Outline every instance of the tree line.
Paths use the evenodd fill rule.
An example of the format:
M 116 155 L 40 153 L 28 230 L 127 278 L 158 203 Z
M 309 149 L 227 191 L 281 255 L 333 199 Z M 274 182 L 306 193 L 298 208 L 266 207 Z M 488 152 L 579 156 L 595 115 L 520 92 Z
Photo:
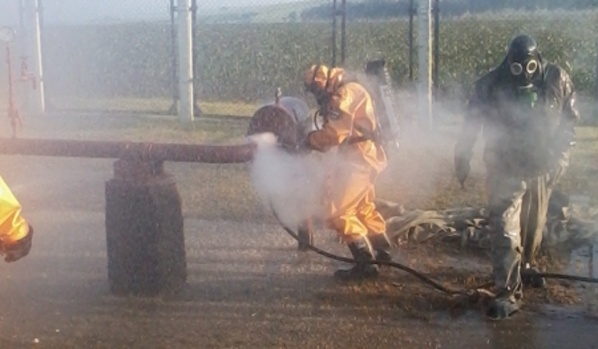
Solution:
M 524 1 L 518 0 L 441 0 L 439 6 L 441 15 L 459 16 L 468 13 L 480 13 L 492 11 L 501 11 L 508 10 L 515 11 L 519 10 L 526 11 L 548 9 L 546 10 L 573 9 L 581 10 L 586 9 L 598 8 L 598 0 L 528 0 Z M 416 11 L 417 1 L 414 1 L 414 8 L 410 8 L 410 0 L 372 0 L 357 2 L 351 0 L 347 0 L 347 19 L 351 20 L 368 19 L 387 19 L 392 18 L 407 17 L 411 11 Z M 331 4 L 324 4 L 304 10 L 301 14 L 302 21 L 328 20 L 331 16 Z

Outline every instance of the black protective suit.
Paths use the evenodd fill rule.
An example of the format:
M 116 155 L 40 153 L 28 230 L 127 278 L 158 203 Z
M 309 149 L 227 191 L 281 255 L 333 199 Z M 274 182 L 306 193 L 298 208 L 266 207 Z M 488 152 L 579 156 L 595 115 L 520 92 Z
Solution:
M 487 174 L 488 211 L 494 232 L 492 244 L 492 259 L 494 279 L 499 292 L 496 301 L 506 304 L 506 310 L 499 304 L 490 316 L 496 318 L 507 317 L 519 308 L 522 288 L 521 270 L 523 266 L 533 266 L 535 255 L 541 243 L 551 191 L 568 165 L 570 151 L 575 139 L 574 128 L 579 117 L 576 107 L 574 87 L 568 74 L 562 68 L 543 59 L 538 52 L 536 42 L 528 36 L 518 36 L 512 41 L 504 61 L 475 82 L 461 136 L 455 147 L 455 165 L 458 178 L 462 185 L 469 172 L 473 150 L 479 131 L 483 129 L 485 143 L 484 158 Z

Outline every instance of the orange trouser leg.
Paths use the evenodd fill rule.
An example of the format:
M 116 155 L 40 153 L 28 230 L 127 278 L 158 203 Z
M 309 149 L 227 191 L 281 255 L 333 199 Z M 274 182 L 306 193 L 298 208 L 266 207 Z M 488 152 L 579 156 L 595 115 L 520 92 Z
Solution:
M 364 199 L 360 204 L 357 212 L 357 216 L 360 220 L 366 227 L 368 231 L 368 235 L 376 235 L 384 233 L 386 230 L 386 223 L 384 219 L 377 209 L 374 202 L 375 194 L 374 184 L 371 184 L 368 190 Z
M 373 182 L 374 176 L 369 168 L 355 169 L 349 173 L 338 173 L 334 179 L 334 188 L 331 193 L 332 215 L 330 219 L 330 224 L 332 228 L 338 232 L 345 242 L 350 243 L 368 235 L 369 232 L 377 233 L 384 232 L 385 226 L 384 220 L 375 207 L 373 200 L 374 195 Z

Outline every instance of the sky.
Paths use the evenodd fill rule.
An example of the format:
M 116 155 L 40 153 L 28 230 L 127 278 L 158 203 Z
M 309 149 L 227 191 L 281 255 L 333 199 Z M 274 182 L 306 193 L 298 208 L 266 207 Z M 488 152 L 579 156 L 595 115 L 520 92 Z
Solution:
M 75 23 L 96 22 L 106 20 L 151 19 L 169 19 L 169 8 L 170 0 L 42 0 L 45 23 Z M 199 11 L 212 12 L 224 8 L 263 6 L 278 4 L 285 4 L 303 2 L 314 2 L 314 0 L 197 0 Z M 17 25 L 19 21 L 18 11 L 20 0 L 0 0 L 0 25 Z M 331 0 L 320 0 L 325 2 Z

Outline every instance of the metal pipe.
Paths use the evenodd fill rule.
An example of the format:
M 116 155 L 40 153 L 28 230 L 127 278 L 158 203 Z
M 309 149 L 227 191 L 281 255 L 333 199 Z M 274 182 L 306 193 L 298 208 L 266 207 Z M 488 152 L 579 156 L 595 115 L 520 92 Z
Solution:
M 15 104 L 14 97 L 13 75 L 12 66 L 12 57 L 11 46 L 10 48 L 11 43 L 7 43 L 5 52 L 6 52 L 7 75 L 8 81 L 8 108 L 9 118 L 11 113 Z
M 346 0 L 342 0 L 341 7 L 341 54 L 340 67 L 344 66 L 346 57 Z
M 38 93 L 39 101 L 39 110 L 42 114 L 46 112 L 45 93 L 44 84 L 45 86 L 45 80 L 43 71 L 43 61 L 41 31 L 41 15 L 42 9 L 41 4 L 41 0 L 35 0 L 34 19 L 34 25 L 35 29 L 34 32 L 36 65 L 37 71 L 37 77 L 38 81 L 37 86 L 39 90 Z
M 177 114 L 177 106 L 179 97 L 178 94 L 178 73 L 177 75 L 178 67 L 177 40 L 177 32 L 175 24 L 175 15 L 176 7 L 174 3 L 175 0 L 170 0 L 170 11 L 171 33 L 171 60 L 172 95 L 173 101 L 168 113 L 175 115 Z
M 596 270 L 594 264 L 595 260 L 595 256 L 596 244 L 598 241 L 596 241 L 589 246 L 589 277 L 593 278 L 598 277 L 598 275 L 595 275 Z
M 596 57 L 595 78 L 594 84 L 595 82 L 595 90 L 594 97 L 596 102 L 598 103 L 598 40 L 597 38 L 596 43 L 597 52 Z
M 10 42 L 6 44 L 6 59 L 8 71 L 8 117 L 9 117 L 12 130 L 12 137 L 13 139 L 17 137 L 18 128 L 20 127 L 20 118 L 15 98 L 14 83 L 12 61 L 11 43 Z
M 332 11 L 332 60 L 331 67 L 335 67 L 336 65 L 336 54 L 337 47 L 336 47 L 337 15 L 337 0 L 333 0 Z
M 194 117 L 193 98 L 193 65 L 192 58 L 193 54 L 192 41 L 192 25 L 191 0 L 178 0 L 177 13 L 178 11 L 178 42 L 179 64 L 179 117 L 182 123 L 191 123 Z
M 432 120 L 432 87 L 431 78 L 432 66 L 431 51 L 432 47 L 431 34 L 431 0 L 419 0 L 418 5 L 418 57 L 419 61 L 418 68 L 418 75 L 419 75 L 417 92 L 418 90 L 420 125 L 425 128 L 431 126 Z
M 279 144 L 292 147 L 297 145 L 299 134 L 298 129 L 300 121 L 303 126 L 304 120 L 309 117 L 309 108 L 303 107 L 301 101 L 293 106 L 293 100 L 288 97 L 284 97 L 279 100 L 279 104 L 272 104 L 263 106 L 257 110 L 251 119 L 248 129 L 247 136 L 269 132 L 276 136 Z M 307 108 L 307 114 L 301 111 Z M 307 124 L 311 127 L 311 121 Z
M 414 0 L 410 0 L 409 5 L 409 17 L 408 34 L 409 68 L 409 80 L 412 81 L 414 80 L 413 72 L 414 62 L 414 17 L 415 13 L 414 4 Z
M 17 33 L 17 39 L 20 53 L 22 57 L 26 57 L 31 55 L 28 52 L 30 51 L 30 36 L 27 31 L 30 26 L 27 22 L 28 15 L 26 17 L 27 9 L 27 0 L 19 0 L 19 30 Z M 29 96 L 28 93 L 22 97 L 27 101 Z M 25 92 L 29 92 L 28 88 Z M 43 26 L 42 29 L 43 32 Z
M 199 117 L 203 113 L 201 109 L 198 104 L 199 83 L 198 76 L 199 76 L 198 69 L 199 67 L 197 58 L 199 53 L 198 50 L 198 45 L 196 45 L 197 23 L 197 0 L 192 0 L 191 10 L 192 14 L 192 54 L 193 76 L 193 99 L 194 117 Z
M 20 32 L 18 33 L 20 37 L 24 37 L 25 29 L 25 4 L 25 0 L 20 0 L 19 3 L 19 28 Z
M 142 142 L 122 142 L 67 140 L 49 139 L 12 139 L 0 138 L 0 154 L 9 155 L 20 155 L 66 157 L 105 158 L 116 158 L 132 160 L 213 163 L 242 163 L 250 161 L 257 146 L 249 140 L 244 144 L 226 145 L 184 144 L 177 144 Z
M 433 83 L 434 91 L 437 92 L 439 87 L 439 47 L 440 25 L 440 0 L 434 0 L 434 5 L 433 9 L 434 15 L 434 30 L 433 41 L 434 45 L 433 50 L 433 66 L 432 79 Z
M 598 251 L 598 240 L 595 239 L 589 247 L 589 264 L 588 266 L 589 278 L 594 278 L 594 279 L 598 277 L 598 259 L 596 258 L 596 254 Z M 595 316 L 598 316 L 598 288 L 592 287 L 589 291 L 589 299 L 590 297 L 589 306 L 589 313 Z

